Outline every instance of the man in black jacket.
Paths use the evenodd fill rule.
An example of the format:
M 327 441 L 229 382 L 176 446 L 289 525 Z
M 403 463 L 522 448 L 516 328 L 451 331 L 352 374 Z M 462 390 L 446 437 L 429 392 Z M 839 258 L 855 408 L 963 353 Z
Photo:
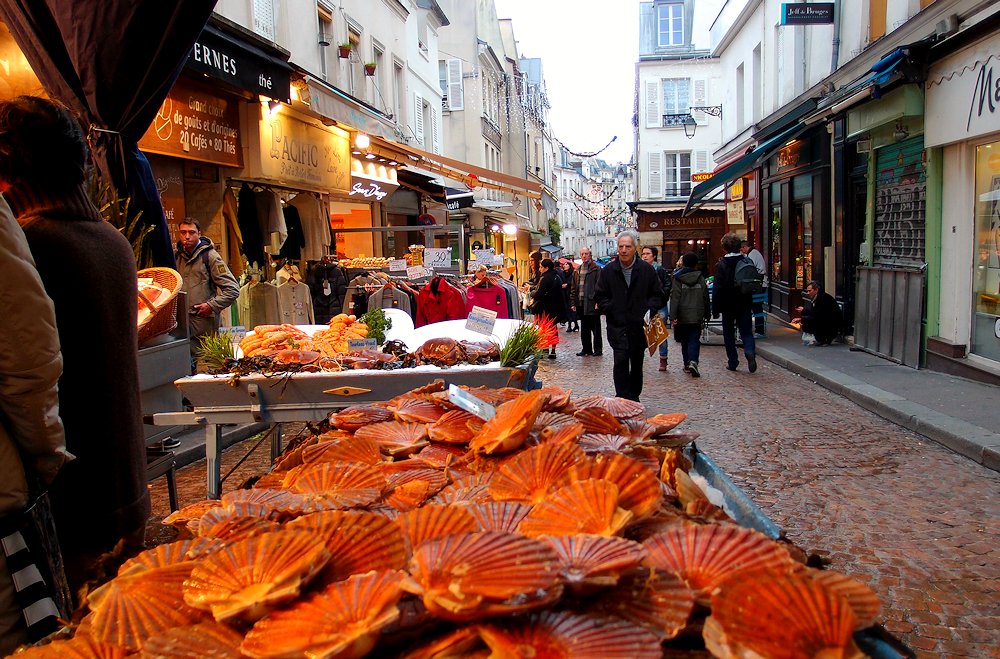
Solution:
M 662 292 L 658 277 L 652 267 L 637 257 L 639 237 L 635 231 L 627 230 L 618 235 L 618 258 L 607 265 L 600 272 L 595 293 L 595 301 L 602 315 L 606 316 L 607 339 L 614 352 L 613 374 L 616 396 L 638 401 L 642 390 L 643 380 L 642 373 L 644 353 L 647 347 L 644 330 L 644 317 L 647 312 L 656 313 L 662 305 Z
M 839 334 L 842 321 L 842 315 L 836 300 L 829 294 L 822 291 L 818 281 L 813 280 L 809 282 L 806 288 L 805 300 L 808 304 L 798 308 L 802 318 L 802 332 L 815 335 L 815 339 L 811 345 L 830 345 Z
M 713 319 L 722 316 L 723 335 L 728 362 L 727 369 L 733 371 L 737 369 L 739 362 L 736 346 L 736 332 L 738 328 L 749 370 L 753 374 L 757 369 L 752 318 L 752 294 L 742 293 L 735 283 L 735 275 L 736 265 L 745 257 L 740 253 L 741 239 L 734 233 L 730 232 L 723 237 L 721 243 L 727 254 L 718 261 L 715 271 L 712 298 Z

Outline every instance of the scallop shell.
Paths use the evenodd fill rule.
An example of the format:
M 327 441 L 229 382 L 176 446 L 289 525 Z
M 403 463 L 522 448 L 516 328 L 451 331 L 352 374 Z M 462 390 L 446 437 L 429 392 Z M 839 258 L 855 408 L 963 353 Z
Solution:
M 584 453 L 578 446 L 571 444 L 545 444 L 525 450 L 506 461 L 497 472 L 490 484 L 490 496 L 497 501 L 517 501 L 534 504 L 543 501 L 547 494 L 557 489 L 559 483 L 574 465 L 584 459 Z
M 667 484 L 676 492 L 678 488 L 677 478 L 674 472 L 679 469 L 686 474 L 692 467 L 692 463 L 684 454 L 682 450 L 668 448 L 663 450 L 661 467 L 660 472 L 660 480 Z
M 210 555 L 194 568 L 184 585 L 184 600 L 191 606 L 210 611 L 215 619 L 222 622 L 234 619 L 253 621 L 265 615 L 272 606 L 297 597 L 301 589 L 328 561 L 330 554 L 322 539 L 312 533 L 284 530 L 279 532 L 265 533 L 229 545 Z
M 705 601 L 715 587 L 723 580 L 740 571 L 769 567 L 787 569 L 792 560 L 786 550 L 764 535 L 752 530 L 733 526 L 707 525 L 685 525 L 670 529 L 647 539 L 643 543 L 649 553 L 644 563 L 649 566 L 676 575 L 695 591 L 700 601 Z
M 507 533 L 516 533 L 520 523 L 530 511 L 532 506 L 510 501 L 494 501 L 475 504 L 467 507 L 469 513 L 475 518 L 480 530 Z
M 645 406 L 638 402 L 618 397 L 596 396 L 590 396 L 575 400 L 577 411 L 590 408 L 599 408 L 608 412 L 618 419 L 622 420 L 642 416 L 645 412 Z
M 192 538 L 159 545 L 144 551 L 126 561 L 119 567 L 118 575 L 164 567 L 197 559 L 223 546 L 222 542 L 213 538 Z
M 489 455 L 507 453 L 517 449 L 524 443 L 541 409 L 545 396 L 540 390 L 534 390 L 499 406 L 494 417 L 485 424 L 482 429 L 469 444 L 471 450 Z
M 382 450 L 392 455 L 407 455 L 417 451 L 428 443 L 428 435 L 427 424 L 419 423 L 393 421 L 369 424 L 355 432 L 355 440 L 375 440 Z
M 324 462 L 304 466 L 289 483 L 290 490 L 302 494 L 307 503 L 305 509 L 313 511 L 367 506 L 380 500 L 382 491 L 386 488 L 386 480 L 379 469 L 370 465 L 345 463 L 328 463 Z
M 385 502 L 402 512 L 417 508 L 442 489 L 448 482 L 443 472 L 421 461 L 412 459 L 397 463 L 387 463 L 382 472 L 386 475 L 389 493 L 385 498 Z
M 352 436 L 350 437 L 320 442 L 306 449 L 303 455 L 303 463 L 308 464 L 320 462 L 339 462 L 358 463 L 372 465 L 379 465 L 384 461 L 379 443 L 369 438 Z
M 685 413 L 660 413 L 645 420 L 656 428 L 656 435 L 664 435 L 678 426 L 685 421 L 689 416 Z
M 810 569 L 806 569 L 806 574 L 814 581 L 820 584 L 825 588 L 845 598 L 850 606 L 856 618 L 856 629 L 864 629 L 874 624 L 881 606 L 878 596 L 869 587 L 857 580 L 834 571 Z
M 395 572 L 369 572 L 329 586 L 315 595 L 284 610 L 276 612 L 257 622 L 247 635 L 240 649 L 250 657 L 360 657 L 369 653 L 374 647 L 381 629 L 398 618 L 399 612 L 396 605 L 402 595 L 401 584 L 403 576 Z
M 89 625 L 89 632 L 99 641 L 134 650 L 141 649 L 146 639 L 162 631 L 178 626 L 191 624 L 202 618 L 203 614 L 185 603 L 182 587 L 192 571 L 193 562 L 186 562 L 117 577 L 99 590 L 89 595 L 88 604 L 94 613 Z
M 671 505 L 661 505 L 652 515 L 630 526 L 627 533 L 628 537 L 635 539 L 641 542 L 653 536 L 680 526 L 695 524 L 681 511 Z
M 677 431 L 675 430 L 662 435 L 655 436 L 649 440 L 655 442 L 657 446 L 673 448 L 680 448 L 690 444 L 700 437 L 700 433 L 693 431 Z
M 186 528 L 190 522 L 198 520 L 207 512 L 222 505 L 218 500 L 205 500 L 191 504 L 171 513 L 161 521 L 162 524 L 174 526 L 178 528 Z
M 621 435 L 588 433 L 583 435 L 579 441 L 579 445 L 586 452 L 591 454 L 598 453 L 617 453 L 627 449 L 631 441 L 630 437 Z
M 239 649 L 244 637 L 228 626 L 214 621 L 206 621 L 168 630 L 148 639 L 143 648 L 142 657 L 146 659 L 166 658 L 175 659 L 239 659 L 243 656 Z
M 735 523 L 723 509 L 713 504 L 708 499 L 700 499 L 687 504 L 684 508 L 685 513 L 694 520 L 709 523 Z
M 677 493 L 681 507 L 686 509 L 689 504 L 700 501 L 709 501 L 708 497 L 701 488 L 689 475 L 683 468 L 675 468 L 673 475 L 673 482 L 672 486 Z
M 478 626 L 467 626 L 458 628 L 415 649 L 404 654 L 401 659 L 487 659 L 492 655 L 480 638 Z
M 316 436 L 311 436 L 295 445 L 288 445 L 280 456 L 276 460 L 272 470 L 278 472 L 283 472 L 300 465 L 303 463 L 303 455 L 307 448 L 315 444 L 319 441 Z
M 424 543 L 432 539 L 441 538 L 460 533 L 466 533 L 478 530 L 478 526 L 476 520 L 464 507 L 437 505 L 430 504 L 420 508 L 401 514 L 395 522 L 408 540 L 411 548 L 415 550 Z
M 642 419 L 625 419 L 623 422 L 628 430 L 628 436 L 636 441 L 640 441 L 648 439 L 654 436 L 658 429 L 653 425 Z
M 658 659 L 664 655 L 659 639 L 649 631 L 624 621 L 568 611 L 545 611 L 521 620 L 511 621 L 502 625 L 486 625 L 480 627 L 479 634 L 497 657 L 535 657 L 547 659 Z
M 627 427 L 618 419 L 605 409 L 596 406 L 578 410 L 574 414 L 575 418 L 583 425 L 585 433 L 608 434 L 627 434 Z
M 99 641 L 88 634 L 77 632 L 72 639 L 58 640 L 42 645 L 26 647 L 11 655 L 21 659 L 122 659 L 130 653 L 126 648 L 117 646 Z
M 225 508 L 240 516 L 257 516 L 268 519 L 279 520 L 297 515 L 301 504 L 300 498 L 284 490 L 264 488 L 256 488 L 249 490 L 237 490 L 223 495 L 222 502 Z
M 519 526 L 520 533 L 532 537 L 544 535 L 571 535 L 581 533 L 601 535 L 617 535 L 632 519 L 632 513 L 619 507 L 618 487 L 609 481 L 590 479 L 574 482 L 555 491 L 542 502 L 536 505 Z
M 841 657 L 862 656 L 851 639 L 858 623 L 847 599 L 804 574 L 768 572 L 754 573 L 757 578 L 730 579 L 725 589 L 712 597 L 712 616 L 706 621 L 704 632 L 705 646 L 717 656 L 766 656 L 778 659 L 799 657 L 834 656 Z
M 541 391 L 546 397 L 543 407 L 543 411 L 550 412 L 563 412 L 570 408 L 574 407 L 571 398 L 571 391 L 555 386 L 542 387 Z
M 301 468 L 302 464 L 291 468 L 287 471 L 272 471 L 261 476 L 253 484 L 253 489 L 281 489 L 285 487 L 285 480 L 289 474 Z
M 555 428 L 576 422 L 574 415 L 563 412 L 557 412 L 541 411 L 535 421 L 534 429 L 539 430 L 549 427 Z
M 394 570 L 402 568 L 406 564 L 407 554 L 404 538 L 399 526 L 389 519 L 376 513 L 353 511 L 326 511 L 305 516 L 289 523 L 288 530 L 306 530 L 314 532 L 325 541 L 331 557 L 323 573 L 324 581 L 340 581 L 353 575 L 376 570 Z
M 452 444 L 468 444 L 482 428 L 485 423 L 483 419 L 467 411 L 459 409 L 447 412 L 436 421 L 428 426 L 427 430 L 430 441 Z
M 595 535 L 577 535 L 573 536 L 547 536 L 540 538 L 555 549 L 561 560 L 560 574 L 564 582 L 577 593 L 585 592 L 596 587 L 607 587 L 617 585 L 620 575 L 631 571 L 640 564 L 646 554 L 645 548 L 639 543 L 621 538 Z
M 416 549 L 408 570 L 419 586 L 424 603 L 432 614 L 448 620 L 465 621 L 491 615 L 535 608 L 552 602 L 561 594 L 558 572 L 559 560 L 553 549 L 542 542 L 516 535 L 486 532 L 459 534 L 427 541 Z
M 369 424 L 392 420 L 394 416 L 392 411 L 388 409 L 371 405 L 355 405 L 343 409 L 329 416 L 331 425 L 339 429 L 353 432 Z
M 654 571 L 650 573 L 640 571 L 627 579 L 617 588 L 606 593 L 595 603 L 593 610 L 618 617 L 651 630 L 662 640 L 676 637 L 687 625 L 695 604 L 695 594 L 683 581 L 674 575 Z
M 399 421 L 419 423 L 433 423 L 439 420 L 450 409 L 439 401 L 431 399 L 408 397 L 400 400 L 391 408 L 394 413 L 394 418 Z
M 624 454 L 640 463 L 656 476 L 659 473 L 661 468 L 661 450 L 657 445 L 639 444 L 633 443 L 623 451 Z M 673 490 L 664 484 L 665 488 L 672 497 L 675 494 Z
M 660 483 L 655 474 L 642 463 L 621 454 L 598 454 L 574 465 L 567 476 L 567 480 L 604 479 L 616 484 L 619 491 L 619 506 L 631 512 L 636 519 L 640 519 L 652 513 L 660 505 L 663 495 Z
M 280 526 L 279 522 L 256 516 L 242 516 L 231 510 L 223 508 L 217 508 L 205 513 L 199 521 L 197 526 L 199 538 L 214 538 L 227 543 L 245 538 L 259 533 L 278 530 Z
M 423 448 L 416 454 L 412 458 L 420 459 L 432 465 L 442 467 L 448 467 L 458 460 L 464 455 L 466 451 L 464 447 L 456 446 L 445 446 L 432 444 Z
M 583 425 L 574 419 L 573 422 L 555 426 L 550 426 L 543 429 L 539 432 L 539 439 L 541 443 L 548 444 L 573 444 L 577 443 L 584 433 L 584 429 Z
M 494 476 L 492 472 L 474 474 L 460 478 L 444 488 L 430 501 L 434 503 L 443 505 L 480 503 L 492 500 L 490 494 L 490 484 Z

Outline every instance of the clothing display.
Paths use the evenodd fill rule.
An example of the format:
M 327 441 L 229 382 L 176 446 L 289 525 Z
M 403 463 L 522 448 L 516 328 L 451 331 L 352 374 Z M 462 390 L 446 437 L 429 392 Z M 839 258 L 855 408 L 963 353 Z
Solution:
M 261 325 L 272 325 L 281 323 L 281 317 L 278 296 L 277 286 L 268 282 L 264 282 L 251 278 L 242 288 L 237 302 L 240 314 L 240 324 L 249 329 Z
M 345 306 L 347 294 L 347 278 L 342 268 L 333 262 L 327 261 L 321 261 L 312 265 L 307 275 L 306 282 L 310 289 L 312 299 L 315 321 L 321 324 L 328 323 L 331 318 L 343 312 Z
M 240 188 L 238 196 L 237 215 L 237 220 L 243 240 L 243 252 L 249 264 L 262 267 L 268 262 L 264 249 L 264 237 L 258 215 L 257 208 L 257 198 L 252 188 L 244 182 Z
M 311 261 L 319 261 L 331 253 L 330 247 L 332 240 L 329 217 L 318 197 L 311 193 L 301 193 L 291 198 L 287 203 L 285 208 L 294 207 L 298 212 L 304 239 L 301 255 L 303 259 Z
M 466 303 L 460 290 L 441 277 L 436 276 L 420 289 L 417 299 L 417 311 L 415 317 L 415 327 L 419 327 L 429 324 L 451 320 L 455 320 L 467 317 Z
M 283 217 L 287 232 L 287 236 L 282 245 L 279 254 L 280 257 L 292 260 L 298 260 L 302 258 L 302 251 L 306 245 L 306 242 L 298 209 L 294 206 L 286 204 L 282 210 Z
M 294 279 L 290 279 L 277 287 L 278 304 L 281 323 L 296 325 L 307 325 L 314 324 L 314 317 L 310 290 L 308 286 Z
M 473 307 L 476 306 L 497 312 L 497 318 L 506 319 L 511 317 L 508 291 L 503 288 L 498 282 L 492 282 L 488 281 L 484 284 L 471 286 L 466 289 L 466 311 L 471 312 Z

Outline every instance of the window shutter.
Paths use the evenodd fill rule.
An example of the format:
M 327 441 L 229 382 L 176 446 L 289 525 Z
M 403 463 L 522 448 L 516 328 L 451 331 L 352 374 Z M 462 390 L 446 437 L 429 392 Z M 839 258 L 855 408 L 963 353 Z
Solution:
M 648 197 L 663 197 L 662 165 L 662 152 L 649 152 L 648 157 Z
M 661 127 L 663 119 L 661 115 L 659 93 L 659 81 L 646 81 L 645 85 L 646 103 L 646 128 L 652 128 Z
M 703 107 L 707 106 L 707 79 L 697 79 L 693 81 L 694 91 L 693 95 L 694 99 L 693 106 L 698 106 Z M 707 116 L 704 111 L 696 110 L 691 113 L 699 125 L 704 125 L 707 121 Z
M 440 117 L 440 113 L 436 111 L 432 108 L 431 112 L 432 114 L 432 146 L 431 151 L 434 153 L 441 153 L 440 138 L 441 126 Z
M 709 171 L 708 158 L 708 154 L 707 150 L 696 150 L 694 153 L 694 165 L 692 169 L 693 173 L 705 173 Z
M 253 31 L 271 41 L 274 41 L 275 35 L 274 15 L 273 0 L 253 0 Z
M 423 103 L 423 97 L 418 93 L 414 93 L 414 114 L 413 129 L 415 138 L 418 143 L 422 145 L 424 142 L 424 126 Z
M 464 110 L 464 93 L 462 75 L 462 60 L 457 58 L 451 58 L 446 61 L 447 81 L 448 110 Z

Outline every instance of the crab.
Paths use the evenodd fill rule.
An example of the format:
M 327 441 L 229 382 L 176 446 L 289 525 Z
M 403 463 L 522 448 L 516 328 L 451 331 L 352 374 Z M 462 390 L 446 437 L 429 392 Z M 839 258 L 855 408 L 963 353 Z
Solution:
M 457 340 L 443 337 L 428 340 L 414 353 L 419 360 L 444 367 L 451 366 L 468 359 L 465 347 Z
M 467 361 L 471 364 L 486 364 L 492 361 L 499 360 L 500 355 L 498 346 L 494 343 L 489 341 L 462 341 L 461 346 L 465 349 Z

